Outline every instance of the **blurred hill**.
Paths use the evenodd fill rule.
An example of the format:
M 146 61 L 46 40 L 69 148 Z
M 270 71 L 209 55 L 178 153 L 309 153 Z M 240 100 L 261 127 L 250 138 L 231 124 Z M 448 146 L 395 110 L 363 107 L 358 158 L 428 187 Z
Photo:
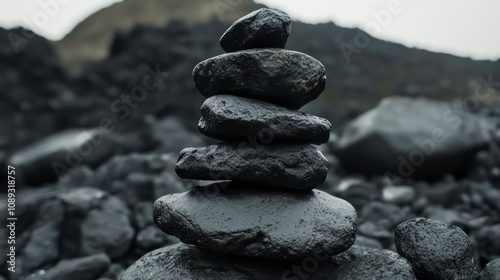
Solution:
M 83 21 L 63 40 L 51 44 L 45 39 L 37 36 L 26 44 L 20 53 L 14 53 L 8 35 L 14 33 L 22 37 L 25 30 L 0 30 L 0 84 L 4 90 L 0 94 L 6 100 L 1 115 L 5 120 L 0 127 L 8 129 L 13 118 L 18 132 L 0 138 L 0 149 L 14 150 L 44 136 L 66 128 L 97 126 L 102 119 L 111 118 L 119 131 L 130 131 L 143 127 L 150 119 L 174 115 L 182 120 L 190 129 L 195 130 L 200 115 L 199 109 L 203 101 L 192 80 L 192 69 L 201 61 L 224 52 L 217 41 L 234 19 L 260 7 L 249 0 L 233 7 L 226 3 L 237 3 L 237 0 L 220 0 L 198 3 L 188 0 L 182 2 L 149 0 L 127 0 L 102 10 Z M 325 65 L 328 79 L 325 92 L 316 101 L 304 106 L 303 111 L 328 118 L 337 132 L 348 121 L 377 104 L 380 99 L 389 95 L 424 96 L 436 99 L 465 101 L 484 85 L 478 77 L 500 81 L 500 61 L 480 61 L 417 49 L 367 36 L 368 43 L 357 47 L 355 41 L 364 33 L 360 30 L 341 27 L 331 23 L 313 25 L 294 21 L 291 34 L 286 48 L 303 52 L 315 57 Z M 137 104 L 129 105 L 126 98 L 134 93 L 134 89 L 143 84 L 149 70 L 169 74 L 155 87 L 147 90 L 147 96 Z M 486 103 L 493 103 L 499 99 L 498 95 L 490 94 L 488 99 L 478 100 Z M 355 48 L 349 56 L 341 46 Z M 67 76 L 69 68 L 75 74 Z
M 169 0 L 125 0 L 125 1 L 114 4 L 93 14 L 80 23 L 66 36 L 61 40 L 53 42 L 66 68 L 72 72 L 77 72 L 89 62 L 100 60 L 106 57 L 115 31 L 126 31 L 138 24 L 143 24 L 157 26 L 163 26 L 170 21 L 175 19 L 190 22 L 205 22 L 214 18 L 231 22 L 254 10 L 264 7 L 247 0 L 212 0 L 208 1 L 186 0 L 181 1 Z

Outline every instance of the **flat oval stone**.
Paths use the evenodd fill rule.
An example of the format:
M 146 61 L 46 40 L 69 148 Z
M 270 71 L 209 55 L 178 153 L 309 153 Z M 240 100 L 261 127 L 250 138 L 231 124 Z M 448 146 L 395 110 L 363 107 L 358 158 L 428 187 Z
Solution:
M 297 111 L 288 109 L 266 102 L 248 98 L 228 95 L 219 95 L 208 98 L 203 104 L 201 108 L 201 118 L 198 125 L 199 131 L 204 135 L 222 140 L 230 141 L 255 139 L 262 143 L 268 143 L 274 141 L 282 141 L 301 142 L 319 144 L 327 142 L 329 138 L 331 129 L 331 125 L 329 121 L 323 118 Z
M 220 40 L 221 47 L 227 52 L 232 52 L 245 49 L 258 48 L 284 48 L 291 31 L 291 18 L 285 13 L 279 11 L 266 8 L 262 8 L 247 15 L 234 22 L 222 36 Z
M 477 273 L 476 266 L 474 260 L 472 246 L 467 235 L 459 228 L 455 226 L 446 224 L 435 220 L 423 218 L 416 218 L 402 223 L 397 226 L 395 233 L 395 243 L 399 254 L 408 260 L 411 264 L 418 279 L 474 279 Z
M 254 185 L 246 187 L 232 181 L 232 183 L 196 187 L 188 192 L 167 195 L 154 202 L 154 218 L 157 226 L 166 233 L 178 237 L 182 242 L 199 246 L 213 251 L 235 255 L 282 260 L 298 259 L 311 255 L 318 250 L 324 250 L 333 255 L 345 251 L 354 243 L 357 223 L 356 210 L 347 202 L 319 190 L 295 192 L 285 190 L 262 188 Z
M 175 170 L 179 177 L 187 179 L 210 180 L 228 180 L 250 182 L 291 189 L 313 189 L 325 181 L 328 170 L 328 162 L 321 152 L 309 144 L 271 144 L 265 145 L 247 141 L 231 143 L 227 142 L 199 148 L 186 148 L 180 152 Z
M 207 98 L 216 95 L 226 94 L 252 98 L 265 101 L 292 109 L 297 109 L 317 98 L 324 89 L 326 81 L 325 68 L 319 61 L 305 54 L 293 51 L 277 49 L 251 49 L 217 56 L 201 62 L 193 69 L 193 79 L 200 93 Z

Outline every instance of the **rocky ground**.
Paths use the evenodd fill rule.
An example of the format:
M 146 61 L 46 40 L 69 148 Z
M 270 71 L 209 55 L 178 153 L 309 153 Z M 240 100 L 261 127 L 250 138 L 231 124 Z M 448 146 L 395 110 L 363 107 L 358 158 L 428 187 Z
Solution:
M 255 271 L 255 264 L 244 257 L 230 258 L 211 252 L 202 252 L 190 245 L 161 248 L 180 241 L 163 233 L 153 222 L 153 201 L 167 194 L 182 193 L 203 182 L 181 179 L 174 172 L 178 152 L 183 148 L 206 146 L 215 142 L 195 133 L 191 127 L 198 122 L 202 96 L 195 92 L 189 74 L 196 63 L 221 52 L 214 40 L 214 30 L 221 34 L 227 26 L 221 23 L 190 28 L 180 21 L 163 28 L 136 27 L 131 33 L 117 35 L 109 58 L 90 67 L 77 77 L 67 75 L 47 42 L 22 30 L 0 30 L 0 84 L 2 100 L 0 125 L 5 132 L 0 138 L 0 162 L 16 166 L 16 274 L 7 273 L 8 255 L 0 255 L 2 278 L 11 279 L 117 279 L 124 270 L 148 252 L 159 257 L 174 256 L 178 259 L 201 258 L 197 263 L 187 261 L 172 268 L 179 271 L 210 268 L 234 276 L 234 265 L 244 271 Z M 335 279 L 353 279 L 353 271 L 360 270 L 379 279 L 397 272 L 379 269 L 395 263 L 402 279 L 411 279 L 412 267 L 418 279 L 430 279 L 454 264 L 461 277 L 468 280 L 487 266 L 480 279 L 497 279 L 500 253 L 500 108 L 492 104 L 475 105 L 473 91 L 455 103 L 391 96 L 369 111 L 337 119 L 322 114 L 335 124 L 327 144 L 319 147 L 330 163 L 325 181 L 318 189 L 350 202 L 357 211 L 358 220 L 355 246 L 333 260 L 332 265 L 338 266 Z M 270 269 L 269 275 L 293 277 L 293 261 L 256 270 Z M 28 40 L 17 49 L 9 40 L 9 33 Z M 482 95 L 494 94 L 495 84 L 479 88 Z M 420 237 L 430 249 L 420 252 L 414 242 Z M 202 113 L 205 119 L 216 113 L 208 103 Z M 445 252 L 456 257 L 452 261 L 440 259 L 438 252 Z M 321 131 L 305 141 L 322 143 Z M 3 193 L 0 201 L 2 210 L 7 207 L 7 194 Z M 7 227 L 0 227 L 1 236 L 8 237 Z M 168 44 L 168 38 L 172 38 L 184 44 Z M 210 126 L 201 130 L 210 137 Z M 313 271 L 322 280 L 322 269 Z M 8 244 L 2 241 L 2 252 L 6 252 Z M 203 52 L 192 52 L 194 48 L 209 49 Z M 137 267 L 148 265 L 137 261 Z M 256 177 L 243 174 L 243 179 Z

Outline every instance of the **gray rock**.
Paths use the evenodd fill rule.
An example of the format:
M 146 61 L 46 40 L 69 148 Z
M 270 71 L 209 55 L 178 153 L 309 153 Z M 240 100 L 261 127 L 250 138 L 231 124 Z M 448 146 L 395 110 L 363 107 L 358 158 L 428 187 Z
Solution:
M 69 129 L 49 136 L 13 154 L 8 160 L 9 164 L 16 167 L 16 174 L 25 184 L 32 185 L 38 185 L 57 178 L 63 175 L 68 171 L 81 165 L 97 166 L 111 157 L 114 153 L 114 145 L 110 138 L 110 132 L 97 129 Z
M 97 208 L 109 197 L 107 193 L 101 190 L 93 188 L 87 187 L 80 188 L 67 190 L 59 194 L 58 196 L 63 203 L 68 213 L 74 213 L 85 214 L 92 209 Z
M 115 263 L 113 263 L 104 274 L 103 274 L 96 280 L 118 280 L 125 270 L 125 269 L 122 265 Z
M 328 171 L 328 161 L 316 148 L 307 144 L 275 144 L 263 145 L 256 143 L 222 143 L 200 148 L 186 148 L 180 152 L 175 170 L 179 177 L 189 179 L 212 180 L 233 180 L 257 183 L 264 185 L 275 186 L 292 189 L 312 189 L 324 182 Z
M 222 36 L 220 40 L 221 47 L 227 52 L 232 52 L 245 49 L 258 48 L 284 48 L 291 31 L 291 19 L 287 14 L 280 11 L 262 8 L 247 15 L 234 22 Z
M 336 254 L 346 250 L 354 243 L 356 230 L 356 212 L 348 202 L 317 190 L 306 192 L 293 192 L 276 189 L 267 189 L 254 186 L 240 186 L 236 183 L 230 183 L 217 189 L 218 193 L 205 193 L 207 187 L 197 187 L 189 192 L 164 196 L 154 203 L 154 216 L 156 224 L 165 232 L 178 237 L 183 243 L 194 244 L 218 252 L 271 259 L 296 259 L 306 257 L 318 248 L 326 250 L 331 254 Z
M 483 259 L 485 263 L 492 261 L 492 260 L 500 258 L 500 223 L 498 224 L 483 226 L 475 233 L 474 238 L 475 242 L 475 246 L 479 253 L 479 256 Z
M 385 186 L 382 191 L 382 199 L 386 202 L 398 205 L 405 205 L 409 204 L 415 200 L 416 194 L 416 193 L 413 187 L 409 186 L 396 186 L 388 185 L 390 186 Z
M 401 224 L 396 228 L 395 235 L 395 242 L 399 254 L 407 259 L 413 266 L 415 274 L 419 279 L 472 279 L 477 275 L 476 266 L 474 260 L 472 247 L 467 235 L 459 228 L 455 226 L 442 223 L 434 220 L 422 218 L 417 218 L 405 222 Z
M 487 264 L 483 270 L 480 274 L 476 279 L 479 280 L 500 280 L 500 259 L 495 259 Z
M 317 98 L 324 89 L 326 81 L 325 68 L 319 61 L 303 53 L 278 49 L 253 49 L 220 55 L 201 62 L 193 69 L 193 76 L 196 86 L 203 96 L 210 97 L 214 95 L 227 94 L 258 99 L 293 109 L 297 109 Z
M 169 116 L 152 123 L 151 129 L 153 138 L 160 145 L 155 150 L 155 154 L 177 153 L 187 146 L 190 147 L 196 147 L 205 145 L 204 141 L 200 137 L 199 135 L 187 129 L 178 118 Z
M 45 264 L 55 261 L 59 256 L 59 245 L 60 229 L 64 214 L 64 209 L 61 202 L 57 200 L 49 200 L 41 205 L 37 214 L 36 220 L 32 229 L 30 237 L 27 243 L 22 250 L 22 253 L 20 257 L 20 263 L 22 263 L 22 272 L 27 273 L 31 272 L 35 269 L 40 267 Z
M 120 280 L 168 280 L 172 279 L 195 280 L 201 279 L 206 280 L 218 280 L 222 279 L 241 280 L 263 280 L 286 279 L 294 280 L 299 278 L 294 278 L 296 269 L 300 269 L 300 274 L 305 275 L 311 279 L 326 279 L 332 272 L 334 266 L 330 261 L 316 262 L 318 268 L 310 272 L 305 271 L 305 266 L 309 263 L 304 261 L 300 263 L 277 261 L 273 261 L 271 266 L 268 260 L 264 260 L 253 258 L 242 257 L 201 250 L 195 246 L 180 243 L 159 249 L 146 254 L 127 269 L 122 275 Z
M 361 235 L 357 235 L 356 238 L 355 242 L 353 246 L 366 247 L 366 248 L 379 249 L 383 249 L 383 247 L 381 243 L 376 239 L 368 237 Z
M 182 192 L 188 189 L 188 181 L 179 179 L 174 170 L 176 162 L 177 155 L 171 154 L 131 154 L 116 156 L 104 164 L 99 167 L 95 173 L 98 183 L 98 187 L 118 197 L 127 203 L 131 208 L 142 201 L 146 201 L 152 203 L 157 198 L 169 193 Z
M 384 203 L 377 201 L 372 201 L 363 207 L 359 215 L 359 224 L 358 231 L 366 236 L 379 239 L 381 241 L 392 241 L 393 237 L 393 232 L 397 225 L 404 221 L 415 217 L 408 209 L 401 208 L 395 205 Z
M 470 115 L 463 116 L 453 110 L 453 104 L 425 99 L 419 99 L 400 97 L 390 97 L 385 99 L 376 107 L 360 116 L 348 124 L 340 137 L 334 151 L 346 168 L 366 174 L 385 174 L 390 171 L 389 176 L 395 179 L 411 177 L 429 179 L 451 172 L 458 172 L 467 167 L 467 163 L 471 162 L 476 152 L 488 146 L 488 138 L 486 124 L 476 116 Z
M 337 269 L 333 270 L 331 275 L 325 279 L 338 280 L 350 280 L 354 279 L 373 280 L 385 279 L 398 280 L 417 280 L 408 261 L 397 254 L 387 250 L 373 249 L 354 246 L 347 251 L 338 256 L 346 258 L 350 261 L 344 261 Z
M 378 200 L 380 197 L 380 192 L 377 188 L 375 184 L 362 180 L 354 178 L 347 178 L 343 179 L 331 189 L 330 193 L 335 196 L 346 200 L 354 206 L 356 210 L 360 210 L 371 201 Z
M 207 136 L 227 141 L 250 140 L 267 144 L 273 142 L 287 141 L 292 142 L 301 142 L 319 144 L 324 143 L 328 141 L 331 129 L 331 125 L 329 121 L 325 119 L 304 113 L 288 109 L 272 104 L 258 100 L 228 95 L 220 95 L 208 98 L 203 104 L 201 108 L 201 112 L 202 116 L 198 124 L 199 131 Z
M 108 257 L 104 254 L 97 254 L 81 258 L 66 260 L 61 261 L 53 267 L 46 271 L 42 270 L 26 278 L 28 280 L 76 280 L 74 279 L 82 280 L 95 280 L 102 274 L 107 271 L 111 263 Z
M 134 230 L 130 224 L 129 218 L 125 214 L 103 210 L 95 209 L 90 211 L 81 226 L 81 250 L 84 255 L 89 255 L 101 252 L 105 252 L 112 259 L 121 257 L 123 255 L 128 251 L 132 243 L 134 235 Z

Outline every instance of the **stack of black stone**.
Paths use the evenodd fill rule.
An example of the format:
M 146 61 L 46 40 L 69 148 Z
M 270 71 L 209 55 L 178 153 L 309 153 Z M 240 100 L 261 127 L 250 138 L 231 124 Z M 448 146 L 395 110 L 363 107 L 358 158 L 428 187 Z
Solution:
M 164 196 L 156 201 L 154 207 L 155 222 L 164 232 L 178 237 L 183 243 L 157 250 L 145 256 L 126 271 L 121 279 L 278 279 L 289 267 L 291 262 L 321 256 L 335 255 L 345 251 L 354 243 L 357 223 L 356 211 L 348 202 L 314 189 L 326 179 L 328 162 L 322 154 L 310 144 L 320 144 L 328 141 L 331 125 L 326 119 L 295 111 L 317 97 L 324 89 L 326 79 L 324 65 L 306 54 L 283 49 L 290 33 L 291 23 L 289 16 L 281 12 L 263 8 L 237 20 L 222 36 L 220 44 L 227 53 L 201 62 L 194 68 L 193 75 L 196 86 L 207 99 L 201 107 L 200 132 L 208 136 L 225 141 L 208 147 L 184 149 L 179 155 L 176 171 L 181 178 L 219 181 L 210 185 L 195 187 L 189 192 Z

